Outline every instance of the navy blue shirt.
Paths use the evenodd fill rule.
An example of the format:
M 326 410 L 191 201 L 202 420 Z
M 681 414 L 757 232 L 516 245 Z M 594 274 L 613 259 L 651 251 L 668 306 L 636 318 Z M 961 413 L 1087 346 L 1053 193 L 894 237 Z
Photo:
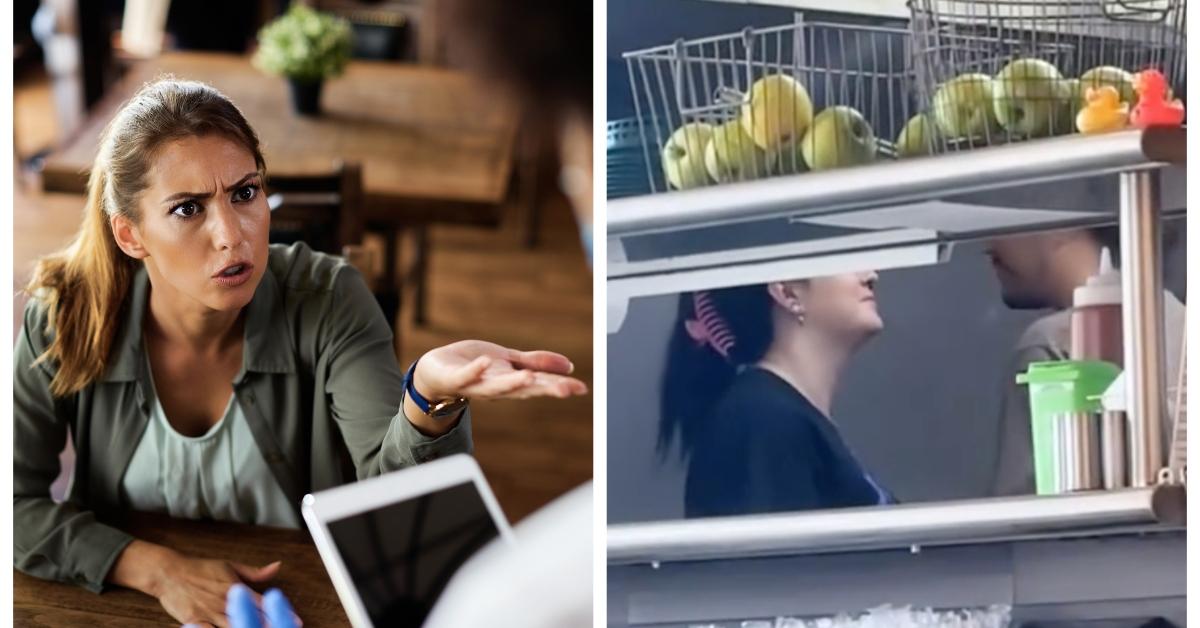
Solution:
M 854 457 L 830 420 L 796 389 L 770 371 L 750 367 L 739 374 L 708 417 L 689 457 L 684 509 L 688 518 L 877 505 L 894 501 L 888 493 L 877 485 Z

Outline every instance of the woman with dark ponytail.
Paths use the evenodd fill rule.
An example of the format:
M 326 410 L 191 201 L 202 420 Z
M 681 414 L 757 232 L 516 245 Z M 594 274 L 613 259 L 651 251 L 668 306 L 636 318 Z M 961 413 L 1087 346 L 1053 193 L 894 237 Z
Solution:
M 893 501 L 853 456 L 830 418 L 830 407 L 842 371 L 856 350 L 884 327 L 874 299 L 875 272 L 681 294 L 678 320 L 671 342 L 664 380 L 658 446 L 664 456 L 677 438 L 688 469 L 684 507 L 689 518 L 885 504 Z

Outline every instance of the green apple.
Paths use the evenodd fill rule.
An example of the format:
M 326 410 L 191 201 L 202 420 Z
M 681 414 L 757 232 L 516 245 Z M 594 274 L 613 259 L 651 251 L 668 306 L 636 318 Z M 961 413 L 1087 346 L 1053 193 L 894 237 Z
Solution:
M 896 141 L 896 148 L 897 156 L 901 158 L 911 157 L 931 154 L 934 150 L 938 141 L 938 129 L 936 123 L 929 115 L 922 113 L 914 116 L 908 121 L 899 134 Z
M 1077 113 L 1087 104 L 1086 95 L 1086 91 L 1080 79 L 1071 78 L 1073 79 L 1065 79 L 1064 83 L 1066 87 L 1065 93 L 1067 98 L 1063 101 L 1071 111 L 1072 116 Z
M 664 147 L 661 155 L 663 171 L 670 185 L 677 189 L 687 189 L 702 186 L 709 182 L 704 163 L 704 155 L 705 149 L 713 134 L 713 127 L 706 123 L 690 123 L 682 126 L 673 133 Z
M 811 170 L 819 170 L 868 163 L 875 159 L 877 152 L 877 141 L 870 125 L 860 112 L 848 106 L 834 106 L 821 111 L 813 120 L 802 140 L 801 149 L 806 163 Z
M 758 147 L 745 131 L 738 119 L 718 126 L 713 131 L 712 136 L 705 149 L 705 166 L 710 177 L 719 183 L 750 180 L 767 175 L 772 169 L 772 159 L 770 154 Z
M 1024 137 L 1036 137 L 1048 135 L 1061 125 L 1062 105 L 1069 97 L 1069 86 L 1054 65 L 1041 59 L 1026 58 L 1011 62 L 995 77 L 993 87 L 993 107 L 998 122 L 1010 133 Z
M 808 172 L 809 168 L 806 163 L 802 148 L 802 138 L 795 141 L 787 143 L 780 147 L 774 160 L 775 166 L 772 172 L 785 175 L 797 174 Z
M 996 128 L 992 105 L 993 85 L 991 77 L 983 74 L 972 73 L 961 75 L 941 85 L 935 93 L 932 103 L 932 115 L 939 129 L 946 137 L 954 139 L 984 137 Z
M 1079 79 L 1080 86 L 1078 96 L 1081 108 L 1086 102 L 1087 88 L 1096 88 L 1106 85 L 1110 85 L 1117 89 L 1123 103 L 1132 104 L 1136 103 L 1136 95 L 1134 87 L 1132 74 L 1120 68 L 1112 66 L 1100 66 L 1087 71 Z
M 1075 119 L 1079 112 L 1086 104 L 1085 91 L 1082 87 L 1079 79 L 1065 79 L 1064 82 L 1066 86 L 1065 97 L 1059 110 L 1059 117 L 1055 119 L 1053 129 L 1055 134 L 1068 134 L 1076 132 Z
M 752 86 L 741 109 L 741 122 L 746 132 L 760 148 L 769 151 L 777 150 L 781 146 L 802 136 L 813 120 L 813 105 L 808 93 L 803 85 L 791 77 L 783 74 L 775 74 L 758 79 Z

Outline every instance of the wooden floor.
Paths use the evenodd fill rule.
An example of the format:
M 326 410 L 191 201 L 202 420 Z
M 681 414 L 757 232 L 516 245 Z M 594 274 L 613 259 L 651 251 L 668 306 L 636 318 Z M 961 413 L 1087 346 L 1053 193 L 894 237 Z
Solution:
M 539 246 L 528 250 L 522 245 L 516 207 L 510 209 L 500 229 L 437 227 L 431 231 L 429 322 L 421 328 L 413 326 L 409 308 L 402 311 L 398 327 L 399 361 L 405 366 L 426 349 L 459 339 L 480 338 L 520 348 L 549 349 L 567 354 L 577 367 L 577 375 L 590 385 L 592 377 L 592 302 L 591 275 L 582 254 L 575 225 L 566 202 L 554 194 L 543 206 Z M 554 498 L 592 477 L 592 396 L 575 399 L 476 403 L 473 408 L 476 456 L 510 520 L 517 521 Z M 24 285 L 35 259 L 66 244 L 79 223 L 84 198 L 80 196 L 42 193 L 36 178 L 18 174 L 14 195 L 14 290 Z M 44 137 L 53 121 L 37 117 L 38 107 L 28 108 L 20 126 L 35 137 Z M 38 93 L 27 94 L 17 85 L 17 100 L 37 102 Z M 17 298 L 15 324 L 20 325 L 21 299 Z M 20 138 L 17 145 L 24 149 L 32 141 Z

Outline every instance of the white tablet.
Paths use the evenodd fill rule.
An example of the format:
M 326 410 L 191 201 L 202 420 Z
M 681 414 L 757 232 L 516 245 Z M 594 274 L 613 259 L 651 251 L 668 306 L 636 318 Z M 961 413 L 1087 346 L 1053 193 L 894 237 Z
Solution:
M 456 455 L 303 497 L 302 513 L 348 617 L 355 628 L 392 627 L 420 627 L 456 570 L 479 550 L 496 538 L 512 544 L 514 535 L 474 459 L 467 455 Z

